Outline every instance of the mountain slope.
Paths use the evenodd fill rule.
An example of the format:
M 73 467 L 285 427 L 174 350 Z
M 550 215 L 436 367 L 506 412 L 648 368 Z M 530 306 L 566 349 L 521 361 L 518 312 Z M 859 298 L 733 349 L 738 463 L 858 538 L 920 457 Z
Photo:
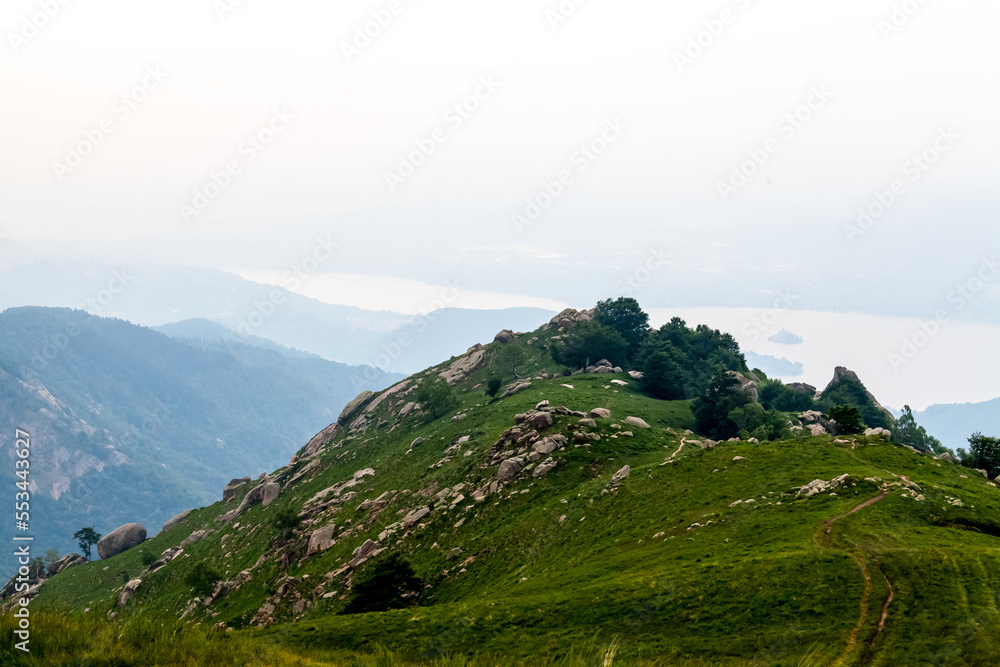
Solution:
M 34 606 L 74 613 L 114 614 L 122 619 L 174 618 L 235 628 L 266 627 L 258 641 L 297 650 L 367 651 L 385 643 L 413 662 L 426 664 L 450 654 L 480 654 L 537 665 L 565 658 L 578 647 L 614 648 L 620 665 L 658 658 L 659 664 L 810 665 L 990 664 L 1000 658 L 994 638 L 1000 629 L 1000 519 L 998 487 L 969 471 L 874 437 L 802 437 L 785 441 L 712 443 L 694 434 L 690 401 L 658 401 L 641 394 L 629 375 L 591 373 L 560 377 L 546 350 L 560 331 L 543 330 L 475 349 L 372 396 L 363 395 L 284 467 L 245 488 L 229 503 L 217 502 L 141 546 L 99 563 L 71 567 L 43 585 Z M 344 614 L 356 583 L 386 565 L 394 554 L 407 559 L 423 582 L 419 607 L 365 614 Z M 413 405 L 419 391 L 441 372 L 451 379 L 458 401 L 437 420 Z M 484 396 L 481 384 L 503 370 L 508 349 L 519 349 L 527 359 L 518 371 L 532 380 L 512 382 L 496 401 Z M 224 577 L 206 599 L 187 582 L 201 563 Z M 258 500 L 264 488 L 280 493 L 266 508 Z M 150 571 L 143 564 L 143 553 L 162 558 Z M 141 579 L 120 605 L 124 583 Z M 289 532 L 288 513 L 302 521 Z M 566 664 L 601 664 L 598 658 Z
M 33 433 L 33 511 L 36 540 L 42 548 L 56 547 L 63 553 L 77 548 L 71 534 L 86 524 L 105 533 L 139 512 L 153 534 L 163 521 L 183 509 L 211 501 L 217 488 L 234 476 L 261 473 L 286 459 L 303 440 L 335 416 L 335 410 L 367 383 L 366 376 L 374 378 L 373 388 L 384 386 L 396 377 L 305 356 L 286 357 L 278 352 L 232 343 L 193 343 L 174 340 L 156 332 L 121 321 L 96 318 L 82 312 L 61 309 L 19 308 L 0 313 L 0 423 L 11 434 L 17 427 Z M 9 539 L 12 526 L 0 525 L 0 539 Z M 4 456 L 13 471 L 12 449 Z M 9 571 L 13 562 L 5 557 L 3 565 Z

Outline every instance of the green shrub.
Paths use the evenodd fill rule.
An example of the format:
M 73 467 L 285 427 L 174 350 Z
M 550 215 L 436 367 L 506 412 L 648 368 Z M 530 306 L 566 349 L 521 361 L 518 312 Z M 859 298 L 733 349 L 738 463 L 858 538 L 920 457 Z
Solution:
M 351 597 L 344 612 L 348 614 L 385 611 L 407 607 L 415 603 L 424 583 L 416 575 L 411 565 L 397 553 L 389 557 L 373 562 L 356 578 L 351 593 Z
M 833 419 L 836 423 L 836 430 L 838 435 L 846 435 L 862 433 L 865 429 L 865 425 L 862 420 L 861 413 L 857 406 L 853 405 L 838 405 L 832 407 L 829 412 L 829 418 Z
M 192 570 L 185 577 L 184 582 L 193 588 L 198 595 L 204 596 L 208 596 L 212 594 L 217 583 L 222 580 L 222 576 L 216 571 L 206 564 L 202 562 L 196 564 Z
M 493 377 L 488 381 L 486 391 L 486 395 L 494 398 L 499 391 L 502 385 L 502 380 L 498 377 Z
M 554 362 L 573 368 L 584 368 L 588 364 L 595 364 L 598 360 L 606 359 L 615 365 L 621 365 L 627 362 L 628 343 L 620 333 L 609 327 L 591 321 L 577 324 L 564 335 L 561 341 L 553 342 L 551 352 Z
M 300 525 L 302 520 L 297 511 L 292 506 L 287 506 L 275 510 L 270 523 L 276 528 L 283 537 L 288 538 Z
M 434 419 L 442 417 L 458 403 L 453 389 L 443 377 L 435 374 L 423 380 L 419 386 L 415 396 L 416 400 L 421 406 L 429 411 Z

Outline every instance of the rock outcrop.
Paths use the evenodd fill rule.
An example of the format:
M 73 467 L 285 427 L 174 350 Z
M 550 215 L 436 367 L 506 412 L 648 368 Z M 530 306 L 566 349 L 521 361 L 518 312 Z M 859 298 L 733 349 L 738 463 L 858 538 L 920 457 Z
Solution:
M 568 329 L 582 322 L 591 321 L 595 313 L 595 309 L 579 311 L 571 308 L 566 308 L 557 315 L 553 317 L 546 326 L 550 329 Z
M 234 499 L 239 494 L 240 490 L 246 487 L 251 481 L 251 477 L 245 477 L 243 478 L 233 479 L 225 486 L 223 493 L 223 502 L 227 503 Z
M 460 357 L 451 363 L 447 369 L 439 373 L 451 386 L 463 380 L 477 368 L 481 365 L 485 356 L 485 347 L 479 344 L 477 344 L 467 350 L 466 354 Z
M 137 589 L 142 583 L 142 579 L 134 579 L 129 581 L 119 595 L 117 602 L 118 606 L 124 606 L 132 596 Z
M 344 408 L 337 420 L 337 425 L 346 426 L 350 421 L 373 397 L 374 393 L 366 390 L 362 392 Z
M 106 559 L 139 545 L 146 539 L 147 531 L 143 526 L 137 523 L 129 523 L 118 528 L 102 538 L 97 545 L 98 556 L 102 559 Z
M 847 482 L 850 478 L 850 474 L 845 474 L 828 481 L 817 479 L 798 489 L 797 497 L 811 497 L 820 493 L 830 492 L 838 488 Z
M 164 532 L 182 523 L 195 509 L 189 509 L 182 512 L 165 522 L 161 528 L 161 532 Z
M 87 562 L 85 558 L 79 554 L 74 553 L 64 556 L 55 562 L 49 565 L 47 569 L 49 576 L 54 576 L 60 572 L 70 567 Z
M 511 330 L 504 330 L 496 334 L 494 341 L 503 344 L 507 343 L 514 339 L 514 332 Z

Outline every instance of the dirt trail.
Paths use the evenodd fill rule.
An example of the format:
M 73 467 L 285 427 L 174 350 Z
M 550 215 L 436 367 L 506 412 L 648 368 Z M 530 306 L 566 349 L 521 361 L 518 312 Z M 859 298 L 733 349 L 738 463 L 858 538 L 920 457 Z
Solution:
M 686 443 L 686 439 L 682 437 L 681 440 L 680 445 L 676 451 L 672 454 L 670 456 L 667 460 L 668 462 L 673 460 L 682 450 Z
M 858 636 L 867 621 L 868 611 L 868 606 L 873 588 L 871 574 L 861 554 L 851 553 L 860 568 L 865 581 L 865 588 L 860 604 L 860 617 L 849 637 L 847 645 L 837 660 L 833 663 L 833 667 L 839 667 L 844 665 L 857 646 Z M 845 514 L 821 522 L 822 538 L 815 541 L 821 546 L 830 547 L 832 528 L 837 521 L 862 510 L 886 498 L 889 494 L 889 489 L 882 491 L 879 495 L 860 504 Z M 883 631 L 887 620 L 889 606 L 895 595 L 894 589 L 885 573 L 880 570 L 888 588 L 889 593 L 883 605 L 880 619 L 877 629 L 867 643 L 858 664 L 864 664 L 871 653 L 877 640 Z

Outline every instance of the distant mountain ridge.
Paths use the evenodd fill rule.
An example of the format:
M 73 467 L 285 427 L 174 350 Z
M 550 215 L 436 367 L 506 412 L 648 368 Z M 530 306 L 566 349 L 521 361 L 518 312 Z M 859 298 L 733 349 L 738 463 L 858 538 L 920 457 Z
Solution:
M 945 446 L 954 450 L 961 448 L 969 449 L 968 438 L 976 432 L 981 432 L 986 435 L 1000 438 L 1000 397 L 989 401 L 978 403 L 932 405 L 923 411 L 914 413 L 917 422 L 926 428 L 928 433 L 938 438 Z
M 387 372 L 412 373 L 440 360 L 463 353 L 472 341 L 489 342 L 500 329 L 530 330 L 556 313 L 540 308 L 488 310 L 442 308 L 420 316 L 328 304 L 275 286 L 257 283 L 220 270 L 185 267 L 148 267 L 129 269 L 93 262 L 44 262 L 26 263 L 0 273 L 0 308 L 30 306 L 81 308 L 95 315 L 120 318 L 150 327 L 188 323 L 165 333 L 203 331 L 212 340 L 233 338 L 207 326 L 206 322 L 221 325 L 244 339 L 264 338 L 284 346 L 347 364 L 377 366 Z

